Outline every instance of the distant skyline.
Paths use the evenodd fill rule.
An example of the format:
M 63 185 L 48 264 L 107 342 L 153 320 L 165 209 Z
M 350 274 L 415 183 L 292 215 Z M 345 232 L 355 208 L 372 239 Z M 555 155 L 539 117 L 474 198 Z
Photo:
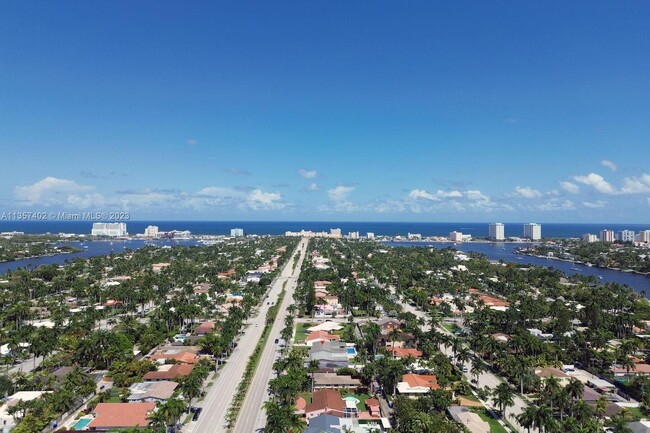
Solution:
M 650 78 L 650 3 L 644 0 L 624 2 L 430 2 L 275 2 L 250 4 L 195 2 L 7 2 L 0 17 L 0 211 L 129 211 L 133 220 L 401 221 L 430 222 L 646 223 L 650 221 Z

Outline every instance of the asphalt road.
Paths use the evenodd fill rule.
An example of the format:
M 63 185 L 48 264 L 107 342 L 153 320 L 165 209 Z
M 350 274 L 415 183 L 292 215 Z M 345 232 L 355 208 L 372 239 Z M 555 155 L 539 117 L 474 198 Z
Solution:
M 286 287 L 286 293 L 274 322 L 252 381 L 238 419 L 234 429 L 234 433 L 248 433 L 262 431 L 266 424 L 266 415 L 262 405 L 268 398 L 268 383 L 274 374 L 273 367 L 279 347 L 274 341 L 279 338 L 284 325 L 285 319 L 288 315 L 288 307 L 294 302 L 293 296 L 297 283 L 305 253 L 307 240 L 303 240 L 304 244 L 298 264 L 288 281 Z
M 183 427 L 183 433 L 213 433 L 226 431 L 226 414 L 236 392 L 237 387 L 241 381 L 248 361 L 261 337 L 267 312 L 270 306 L 267 302 L 276 303 L 285 281 L 288 291 L 294 276 L 293 266 L 297 257 L 304 257 L 308 240 L 303 239 L 299 244 L 291 259 L 287 263 L 269 291 L 268 296 L 262 303 L 256 316 L 248 320 L 248 324 L 235 349 L 219 372 L 218 376 L 214 381 L 203 401 L 194 405 L 204 408 L 197 421 L 192 421 Z M 253 414 L 242 411 L 242 419 Z M 291 295 L 287 293 L 284 300 L 291 299 Z M 262 411 L 259 407 L 256 411 Z M 249 429 L 248 433 L 254 431 Z

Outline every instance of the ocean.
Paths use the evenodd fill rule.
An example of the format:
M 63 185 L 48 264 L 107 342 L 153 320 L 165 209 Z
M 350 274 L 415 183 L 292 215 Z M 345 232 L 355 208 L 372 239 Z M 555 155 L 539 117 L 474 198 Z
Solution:
M 328 231 L 332 228 L 340 228 L 343 234 L 357 231 L 363 236 L 369 232 L 385 236 L 406 235 L 410 233 L 418 233 L 424 236 L 446 236 L 452 231 L 457 231 L 477 237 L 488 237 L 488 223 L 482 222 L 472 223 L 434 222 L 429 223 L 415 222 L 325 222 L 303 221 L 125 221 L 130 234 L 143 233 L 147 225 L 157 225 L 161 231 L 180 230 L 190 230 L 193 234 L 220 235 L 229 235 L 232 228 L 242 228 L 245 234 L 272 235 L 280 235 L 288 231 L 310 230 L 315 231 Z M 60 221 L 0 221 L 0 232 L 13 231 L 21 231 L 27 233 L 65 233 L 90 234 L 93 222 L 85 221 L 64 222 Z M 623 230 L 632 230 L 636 232 L 650 229 L 650 224 L 580 224 L 542 223 L 542 237 L 579 237 L 587 232 L 596 234 L 603 229 L 610 229 L 616 232 Z M 523 237 L 523 223 L 504 223 L 506 237 Z

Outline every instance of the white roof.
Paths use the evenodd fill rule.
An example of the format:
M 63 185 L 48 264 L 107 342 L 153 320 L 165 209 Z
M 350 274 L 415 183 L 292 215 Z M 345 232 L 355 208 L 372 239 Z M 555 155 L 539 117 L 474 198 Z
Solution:
M 328 331 L 339 330 L 343 328 L 340 324 L 335 322 L 329 321 L 317 325 L 306 329 L 311 332 L 316 331 Z

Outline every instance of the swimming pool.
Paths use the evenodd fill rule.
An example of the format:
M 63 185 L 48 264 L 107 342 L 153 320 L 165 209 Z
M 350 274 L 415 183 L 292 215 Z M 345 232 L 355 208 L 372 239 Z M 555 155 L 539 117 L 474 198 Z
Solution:
M 93 422 L 93 418 L 82 418 L 73 426 L 74 430 L 83 430 L 92 420 Z
M 357 354 L 357 352 L 355 348 L 353 347 L 348 347 L 347 350 L 347 354 L 349 355 L 356 356 Z

